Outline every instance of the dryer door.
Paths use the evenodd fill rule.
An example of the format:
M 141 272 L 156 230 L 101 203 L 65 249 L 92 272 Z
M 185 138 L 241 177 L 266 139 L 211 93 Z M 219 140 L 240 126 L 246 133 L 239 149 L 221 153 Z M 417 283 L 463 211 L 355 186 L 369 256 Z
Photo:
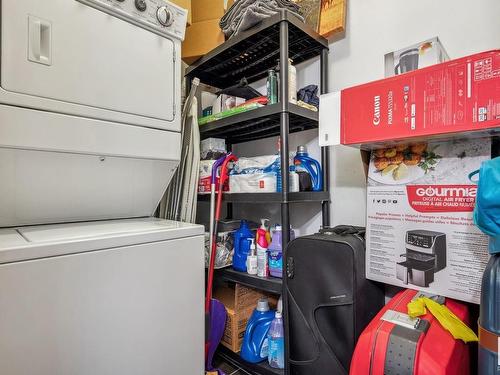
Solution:
M 161 36 L 74 0 L 2 0 L 1 51 L 1 87 L 0 100 L 4 103 L 80 116 L 179 131 L 181 126 L 176 119 L 175 109 L 180 99 L 180 78 L 179 63 L 175 61 L 176 50 L 179 46 L 179 42 Z

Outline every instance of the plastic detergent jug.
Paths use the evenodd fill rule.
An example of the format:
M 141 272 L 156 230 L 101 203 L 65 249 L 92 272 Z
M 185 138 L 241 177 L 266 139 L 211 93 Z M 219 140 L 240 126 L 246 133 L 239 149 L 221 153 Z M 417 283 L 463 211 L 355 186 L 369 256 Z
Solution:
M 249 255 L 251 241 L 254 237 L 253 233 L 250 228 L 246 220 L 242 220 L 240 224 L 240 228 L 235 232 L 234 237 L 233 269 L 242 272 L 246 272 L 247 268 L 246 264 L 248 253 Z
M 294 163 L 298 172 L 302 170 L 306 171 L 311 177 L 313 186 L 313 191 L 321 191 L 323 187 L 323 179 L 321 166 L 319 162 L 309 156 L 307 150 L 306 146 L 300 145 L 302 146 L 298 146 L 296 155 L 294 159 Z
M 274 230 L 271 243 L 268 248 L 268 253 L 269 261 L 268 259 L 269 267 L 269 272 L 271 276 L 281 278 L 283 273 L 282 244 L 282 229 L 281 225 L 276 225 L 275 230 Z M 290 227 L 290 240 L 295 239 L 295 235 L 294 231 Z
M 268 335 L 268 362 L 271 367 L 275 368 L 284 369 L 284 332 L 282 314 L 279 310 L 275 313 L 275 317 L 271 323 Z
M 243 340 L 241 352 L 241 357 L 245 360 L 251 363 L 257 363 L 266 360 L 268 356 L 268 334 L 271 323 L 275 316 L 274 311 L 270 310 L 267 298 L 263 298 L 258 301 L 256 308 L 248 321 Z
M 483 275 L 481 297 L 479 326 L 478 365 L 478 375 L 496 375 L 500 374 L 499 349 L 500 351 L 500 254 L 491 256 Z

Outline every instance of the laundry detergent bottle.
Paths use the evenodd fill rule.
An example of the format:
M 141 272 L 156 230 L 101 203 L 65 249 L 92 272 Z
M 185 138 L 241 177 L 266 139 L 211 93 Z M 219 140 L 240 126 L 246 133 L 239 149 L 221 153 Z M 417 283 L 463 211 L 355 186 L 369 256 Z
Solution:
M 479 321 L 478 372 L 479 375 L 500 375 L 499 348 L 500 350 L 500 254 L 495 254 L 490 259 L 483 275 L 481 292 L 480 315 Z
M 268 335 L 268 360 L 270 367 L 275 368 L 284 369 L 284 331 L 282 315 L 281 311 L 277 311 L 275 314 L 275 317 L 271 323 Z
M 303 171 L 307 172 L 310 176 L 312 181 L 312 191 L 322 191 L 323 187 L 323 178 L 321 166 L 319 162 L 309 156 L 306 146 L 300 145 L 302 146 L 298 146 L 296 155 L 294 159 L 294 162 L 297 172 Z
M 282 229 L 281 225 L 276 225 L 275 229 L 273 233 L 271 243 L 268 248 L 268 254 L 269 272 L 272 277 L 282 278 L 283 272 L 283 248 L 282 233 Z M 290 227 L 290 240 L 295 239 L 295 235 L 294 231 Z
M 243 340 L 241 352 L 241 357 L 246 361 L 252 363 L 258 363 L 264 361 L 268 358 L 268 335 L 270 327 L 275 315 L 274 311 L 270 310 L 267 298 L 263 298 L 258 301 L 256 308 L 248 321 Z
M 233 264 L 233 268 L 237 271 L 243 272 L 247 272 L 247 257 L 250 251 L 250 244 L 254 237 L 253 233 L 250 228 L 246 220 L 241 220 L 240 227 L 234 234 L 234 245 Z

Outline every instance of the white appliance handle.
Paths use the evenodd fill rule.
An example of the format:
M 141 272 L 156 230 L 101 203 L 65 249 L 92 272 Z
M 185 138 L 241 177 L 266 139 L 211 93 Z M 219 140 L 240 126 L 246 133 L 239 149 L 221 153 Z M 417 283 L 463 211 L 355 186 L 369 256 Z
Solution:
M 51 42 L 52 26 L 50 21 L 43 20 L 34 16 L 29 16 L 28 23 L 29 21 L 29 36 L 28 47 L 29 51 L 28 60 L 46 65 L 52 65 L 51 48 L 52 50 Z
M 41 50 L 41 22 L 40 20 L 36 20 L 32 23 L 31 28 L 31 37 L 30 35 L 31 41 L 30 39 L 31 49 L 32 53 L 35 58 L 35 59 L 40 60 Z

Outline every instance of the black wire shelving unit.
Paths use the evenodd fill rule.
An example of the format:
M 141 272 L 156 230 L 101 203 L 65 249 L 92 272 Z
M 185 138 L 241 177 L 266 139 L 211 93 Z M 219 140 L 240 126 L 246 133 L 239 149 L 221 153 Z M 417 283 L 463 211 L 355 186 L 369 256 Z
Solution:
M 230 39 L 207 54 L 190 66 L 186 72 L 189 88 L 191 79 L 198 77 L 202 83 L 222 89 L 238 84 L 244 77 L 251 83 L 266 77 L 268 70 L 279 66 L 280 77 L 279 84 L 279 103 L 273 104 L 212 122 L 200 126 L 201 139 L 212 137 L 224 138 L 229 150 L 236 144 L 280 135 L 282 193 L 226 194 L 222 197 L 227 205 L 228 216 L 232 216 L 232 205 L 240 203 L 269 204 L 279 204 L 281 209 L 281 223 L 284 228 L 289 227 L 289 204 L 314 201 L 322 205 L 322 226 L 328 226 L 330 221 L 329 202 L 329 151 L 327 147 L 321 148 L 321 160 L 323 172 L 324 190 L 320 192 L 290 193 L 288 184 L 289 178 L 289 133 L 318 128 L 318 113 L 289 103 L 288 61 L 290 57 L 295 65 L 319 56 L 320 60 L 320 93 L 328 93 L 328 41 L 290 12 L 284 10 L 263 21 L 257 26 Z M 259 278 L 228 269 L 216 271 L 217 277 L 281 295 L 283 299 L 285 326 L 285 370 L 270 369 L 266 364 L 256 365 L 246 363 L 236 354 L 221 346 L 218 350 L 218 355 L 248 372 L 256 375 L 289 374 L 289 328 L 287 324 L 287 304 L 286 279 Z M 283 241 L 286 245 L 290 240 L 288 231 L 283 231 Z M 199 200 L 208 200 L 208 196 L 200 195 Z
M 282 294 L 282 279 L 278 278 L 270 277 L 264 278 L 237 271 L 230 268 L 223 268 L 225 269 L 216 270 L 215 276 L 219 277 L 224 280 L 233 282 L 241 284 L 261 290 L 275 294 Z

